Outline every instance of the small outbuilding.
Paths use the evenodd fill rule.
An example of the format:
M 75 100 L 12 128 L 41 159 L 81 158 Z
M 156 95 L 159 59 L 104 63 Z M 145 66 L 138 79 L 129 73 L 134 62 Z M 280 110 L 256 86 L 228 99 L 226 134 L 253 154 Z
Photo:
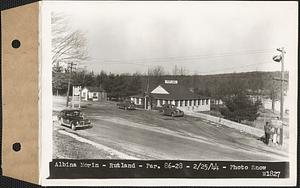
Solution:
M 84 87 L 81 92 L 81 100 L 84 101 L 89 101 L 87 100 L 96 101 L 106 101 L 107 99 L 107 93 L 100 87 Z

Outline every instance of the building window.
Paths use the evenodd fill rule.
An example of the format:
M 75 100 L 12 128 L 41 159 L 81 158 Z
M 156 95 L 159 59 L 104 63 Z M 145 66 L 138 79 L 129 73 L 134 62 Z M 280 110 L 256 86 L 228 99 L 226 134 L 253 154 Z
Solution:
M 188 100 L 185 100 L 185 106 L 188 106 Z
M 207 98 L 206 103 L 207 106 L 209 104 L 209 100 Z
M 192 100 L 189 100 L 189 106 L 192 106 Z
M 179 106 L 183 106 L 183 101 L 181 99 L 179 102 Z
M 194 106 L 197 106 L 197 102 L 196 104 L 197 100 L 194 100 Z

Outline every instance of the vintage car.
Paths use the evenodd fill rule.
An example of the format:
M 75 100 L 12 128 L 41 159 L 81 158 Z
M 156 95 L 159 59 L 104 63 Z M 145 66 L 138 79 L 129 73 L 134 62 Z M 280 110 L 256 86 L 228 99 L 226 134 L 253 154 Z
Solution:
M 67 109 L 61 111 L 58 116 L 58 121 L 59 125 L 64 125 L 69 127 L 73 130 L 75 130 L 80 127 L 84 127 L 91 126 L 91 121 L 85 118 L 84 117 L 82 112 L 78 109 Z
M 184 112 L 180 110 L 174 105 L 171 104 L 167 104 L 163 106 L 161 110 L 162 114 L 165 115 L 166 115 L 174 117 L 182 117 L 184 116 Z
M 127 100 L 123 101 L 117 104 L 117 106 L 121 109 L 130 110 L 134 110 L 136 106 L 135 106 L 134 102 L 130 101 L 131 100 Z

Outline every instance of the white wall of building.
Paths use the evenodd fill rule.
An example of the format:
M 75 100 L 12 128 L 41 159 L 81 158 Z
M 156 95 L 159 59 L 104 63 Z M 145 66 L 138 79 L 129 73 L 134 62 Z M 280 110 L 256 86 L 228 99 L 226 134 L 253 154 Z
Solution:
M 84 88 L 81 93 L 82 100 L 87 101 L 88 99 L 88 94 L 89 90 L 88 92 L 87 88 Z
M 171 104 L 175 105 L 180 109 L 184 111 L 210 111 L 210 99 L 205 99 L 187 100 L 172 100 L 156 99 L 154 102 L 157 107 L 160 107 L 165 104 Z M 132 97 L 131 96 L 131 101 L 132 101 L 137 105 L 142 105 L 142 98 Z
M 159 86 L 152 91 L 150 92 L 153 94 L 168 94 L 170 93 L 166 91 L 163 87 Z
M 134 102 L 135 105 L 142 105 L 142 98 L 135 97 L 131 97 L 130 100 Z
M 99 93 L 97 92 L 89 92 L 88 95 L 89 95 L 89 99 L 92 99 L 94 101 L 98 101 L 99 99 Z
M 184 101 L 182 106 L 178 107 L 180 110 L 185 111 L 196 111 L 194 112 L 201 111 L 210 111 L 210 100 L 208 99 L 204 99 L 206 100 L 197 100 L 196 102 L 194 101 L 188 101 L 186 106 Z
M 265 99 L 262 99 L 262 104 L 265 109 L 273 110 L 272 109 L 272 100 L 269 98 Z M 275 100 L 274 107 L 275 111 L 280 112 L 280 102 L 278 99 L 276 102 Z M 289 109 L 289 105 L 286 95 L 284 98 L 284 111 Z

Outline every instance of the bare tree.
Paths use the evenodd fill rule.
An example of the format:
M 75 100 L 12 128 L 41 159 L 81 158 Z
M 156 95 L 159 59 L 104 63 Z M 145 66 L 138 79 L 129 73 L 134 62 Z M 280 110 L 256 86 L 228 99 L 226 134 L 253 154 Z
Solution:
M 148 75 L 150 76 L 159 77 L 165 75 L 166 73 L 163 67 L 161 66 L 156 66 L 148 70 Z
M 163 76 L 167 74 L 166 73 L 163 67 L 161 66 L 156 66 L 150 69 L 148 69 L 148 85 L 150 81 L 151 82 L 154 84 L 158 84 L 162 82 L 163 80 Z
M 174 65 L 174 67 L 172 71 L 173 75 L 178 75 L 183 76 L 188 74 L 188 70 L 184 67 L 180 67 L 180 68 L 176 65 Z
M 174 64 L 173 70 L 172 71 L 173 75 L 178 75 L 179 73 L 179 69 L 176 64 L 175 66 Z
M 86 39 L 83 33 L 79 30 L 72 30 L 69 25 L 67 20 L 63 14 L 57 13 L 52 13 L 51 17 L 52 35 L 52 63 L 54 71 L 61 72 L 66 66 L 69 62 L 78 63 L 82 62 L 88 58 L 87 54 L 86 45 Z
M 179 75 L 183 76 L 188 74 L 188 70 L 184 67 L 181 67 L 179 70 Z

